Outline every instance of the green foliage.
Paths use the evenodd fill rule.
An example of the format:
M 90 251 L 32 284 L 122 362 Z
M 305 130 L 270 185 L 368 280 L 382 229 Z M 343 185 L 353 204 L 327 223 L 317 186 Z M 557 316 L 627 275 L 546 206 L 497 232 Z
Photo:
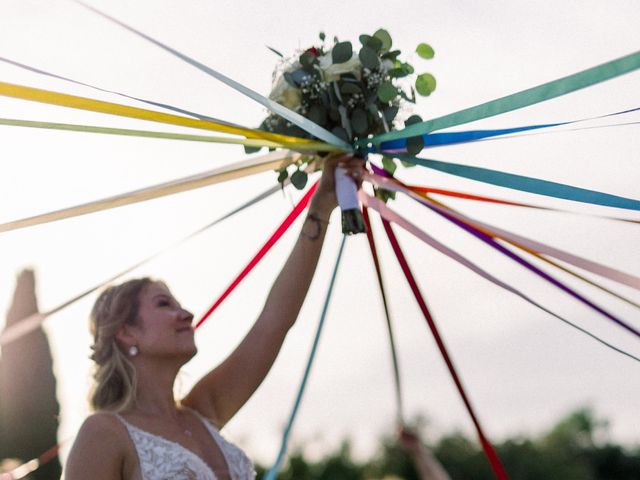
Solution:
M 640 480 L 640 446 L 633 450 L 609 443 L 598 442 L 607 427 L 607 423 L 597 418 L 591 410 L 585 408 L 573 412 L 562 419 L 546 433 L 535 438 L 515 437 L 495 446 L 511 479 L 522 480 L 560 479 L 565 480 Z M 387 435 L 381 438 L 380 446 L 373 459 L 357 463 L 352 457 L 349 440 L 345 440 L 338 449 L 317 462 L 309 462 L 300 449 L 294 451 L 289 458 L 288 464 L 278 476 L 278 480 L 369 480 L 396 477 L 405 480 L 420 480 L 409 457 L 394 435 Z M 481 448 L 476 441 L 458 432 L 442 436 L 435 444 L 428 446 L 453 480 L 491 480 L 495 478 Z M 424 430 L 424 420 L 418 418 L 409 425 L 416 433 Z M 257 465 L 258 480 L 264 477 L 264 469 Z
M 426 59 L 432 59 L 434 56 L 434 52 L 433 48 L 429 45 L 425 43 L 421 43 L 416 47 L 416 51 L 421 58 Z
M 428 73 L 424 73 L 419 75 L 416 79 L 416 90 L 420 95 L 424 96 L 428 96 L 435 90 L 436 86 L 436 80 L 434 76 Z

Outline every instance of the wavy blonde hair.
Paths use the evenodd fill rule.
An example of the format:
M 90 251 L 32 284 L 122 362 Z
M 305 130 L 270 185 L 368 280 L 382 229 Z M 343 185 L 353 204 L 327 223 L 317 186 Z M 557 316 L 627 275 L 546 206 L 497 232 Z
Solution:
M 141 292 L 154 281 L 149 277 L 142 278 L 130 280 L 119 285 L 109 287 L 101 294 L 94 304 L 90 317 L 90 329 L 94 337 L 93 352 L 91 359 L 96 363 L 94 374 L 95 384 L 90 395 L 90 405 L 95 410 L 122 411 L 135 403 L 136 379 L 135 368 L 128 358 L 123 346 L 117 342 L 116 334 L 123 325 L 137 325 Z

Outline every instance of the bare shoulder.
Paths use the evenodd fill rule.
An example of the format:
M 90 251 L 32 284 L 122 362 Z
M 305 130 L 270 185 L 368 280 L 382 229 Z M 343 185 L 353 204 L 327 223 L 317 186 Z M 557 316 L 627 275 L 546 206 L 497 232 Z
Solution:
M 128 445 L 126 428 L 114 414 L 105 412 L 98 412 L 87 417 L 79 430 L 69 455 L 65 468 L 65 480 L 70 480 L 91 478 L 95 480 L 124 478 L 125 462 L 128 453 L 127 449 Z

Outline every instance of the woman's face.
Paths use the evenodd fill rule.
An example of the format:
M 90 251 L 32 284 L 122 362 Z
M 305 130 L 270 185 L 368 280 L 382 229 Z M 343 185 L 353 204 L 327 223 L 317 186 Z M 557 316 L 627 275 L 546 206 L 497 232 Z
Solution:
M 172 357 L 185 357 L 185 362 L 195 355 L 197 351 L 194 340 L 194 329 L 192 325 L 193 315 L 182 307 L 163 283 L 153 282 L 148 285 L 141 291 L 139 301 L 138 324 L 130 328 L 141 356 Z

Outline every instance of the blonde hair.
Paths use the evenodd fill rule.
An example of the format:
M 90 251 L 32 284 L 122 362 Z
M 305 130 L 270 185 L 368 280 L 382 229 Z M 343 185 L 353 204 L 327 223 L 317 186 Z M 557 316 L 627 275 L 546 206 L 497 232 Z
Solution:
M 135 401 L 136 383 L 136 373 L 133 365 L 128 358 L 121 345 L 117 342 L 116 334 L 124 324 L 133 325 L 138 324 L 138 315 L 140 300 L 140 295 L 144 288 L 154 282 L 149 277 L 131 280 L 116 286 L 111 286 L 104 291 L 95 302 L 90 317 L 90 326 L 94 339 L 92 359 L 96 362 L 94 374 L 95 383 L 90 396 L 90 405 L 95 410 L 121 411 L 132 405 Z

